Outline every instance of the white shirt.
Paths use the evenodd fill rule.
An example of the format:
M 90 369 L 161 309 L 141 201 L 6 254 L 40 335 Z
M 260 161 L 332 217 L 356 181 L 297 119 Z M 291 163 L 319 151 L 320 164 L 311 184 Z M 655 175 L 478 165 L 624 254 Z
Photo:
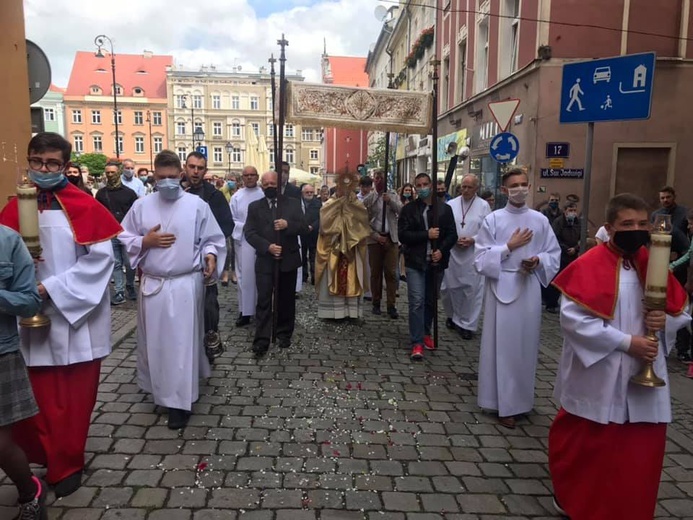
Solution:
M 121 180 L 123 185 L 131 189 L 137 194 L 138 198 L 143 198 L 146 194 L 146 189 L 144 185 L 141 180 L 134 176 L 129 180 L 125 175 L 121 175 Z

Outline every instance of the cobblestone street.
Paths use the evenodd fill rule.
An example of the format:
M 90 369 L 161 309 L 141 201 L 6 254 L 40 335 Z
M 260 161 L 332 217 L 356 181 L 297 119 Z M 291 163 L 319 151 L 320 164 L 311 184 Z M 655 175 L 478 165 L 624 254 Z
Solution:
M 188 427 L 179 433 L 166 428 L 166 416 L 136 385 L 135 366 L 134 303 L 114 309 L 114 351 L 102 366 L 102 381 L 87 448 L 88 461 L 83 487 L 70 497 L 52 501 L 51 520 L 468 520 L 556 518 L 551 503 L 551 484 L 547 467 L 547 433 L 556 408 L 552 393 L 561 342 L 557 316 L 545 314 L 537 379 L 535 410 L 512 431 L 497 426 L 495 417 L 476 407 L 476 376 L 480 336 L 466 342 L 440 322 L 440 350 L 419 363 L 409 361 L 405 290 L 402 284 L 398 320 L 372 316 L 368 305 L 363 323 L 338 324 L 318 321 L 311 287 L 305 287 L 298 304 L 298 321 L 292 349 L 271 353 L 258 363 L 249 351 L 253 328 L 235 329 L 236 307 L 235 287 L 221 288 L 222 332 L 230 348 L 214 365 L 213 374 L 203 387 Z M 684 378 L 685 367 L 675 360 L 670 361 L 675 420 L 668 430 L 668 441 L 657 518 L 693 518 L 693 381 Z M 5 478 L 0 489 L 0 519 L 12 519 L 16 494 Z

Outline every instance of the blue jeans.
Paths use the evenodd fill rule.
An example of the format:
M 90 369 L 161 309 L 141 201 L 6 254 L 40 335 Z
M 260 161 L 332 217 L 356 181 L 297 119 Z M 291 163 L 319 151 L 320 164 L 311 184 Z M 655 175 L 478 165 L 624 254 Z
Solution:
M 116 237 L 111 240 L 114 253 L 115 265 L 114 263 L 113 275 L 115 287 L 115 293 L 123 295 L 126 288 L 134 290 L 135 272 L 130 266 L 128 258 L 123 245 Z M 125 276 L 123 273 L 123 267 L 125 267 Z
M 407 267 L 406 271 L 408 291 L 409 329 L 410 333 L 411 345 L 422 344 L 424 335 L 430 335 L 433 319 L 435 299 L 434 298 L 434 283 L 437 283 L 438 292 L 442 281 L 443 273 L 429 268 L 425 270 L 420 270 Z

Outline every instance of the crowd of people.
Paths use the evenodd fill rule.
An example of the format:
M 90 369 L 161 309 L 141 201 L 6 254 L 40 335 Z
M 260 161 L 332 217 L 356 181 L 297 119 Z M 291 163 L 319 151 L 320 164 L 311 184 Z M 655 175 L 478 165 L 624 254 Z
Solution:
M 249 164 L 239 177 L 208 178 L 206 156 L 192 151 L 183 164 L 175 153 L 165 150 L 156 155 L 152 177 L 129 160 L 108 162 L 103 175 L 105 182 L 93 195 L 78 167 L 70 163 L 71 145 L 58 134 L 40 133 L 28 145 L 28 176 L 38 189 L 41 259 L 33 261 L 17 232 L 20 219 L 16 199 L 0 212 L 0 354 L 3 388 L 0 405 L 0 467 L 18 488 L 21 519 L 43 518 L 47 485 L 52 485 L 58 498 L 70 495 L 81 486 L 87 433 L 98 387 L 101 361 L 110 353 L 111 306 L 137 299 L 137 382 L 168 414 L 168 427 L 177 430 L 187 426 L 200 384 L 224 349 L 219 333 L 219 284 L 237 283 L 237 327 L 256 326 L 251 349 L 257 360 L 265 356 L 274 342 L 281 349 L 290 349 L 296 320 L 296 297 L 304 284 L 315 289 L 318 317 L 328 320 L 361 319 L 369 305 L 372 315 L 398 321 L 397 299 L 401 282 L 407 282 L 409 355 L 416 361 L 435 354 L 438 346 L 434 323 L 439 296 L 448 326 L 465 342 L 477 335 L 483 309 L 479 362 L 478 405 L 497 414 L 499 426 L 510 429 L 533 409 L 542 312 L 560 313 L 564 344 L 555 393 L 561 407 L 549 434 L 549 459 L 558 510 L 574 518 L 652 518 L 664 453 L 666 425 L 671 419 L 669 388 L 644 389 L 627 383 L 643 362 L 652 362 L 666 380 L 665 357 L 678 334 L 679 359 L 690 362 L 687 303 L 686 279 L 693 214 L 677 205 L 673 188 L 661 188 L 659 212 L 670 215 L 674 226 L 670 285 L 666 310 L 645 310 L 642 303 L 649 220 L 647 203 L 632 194 L 617 195 L 609 203 L 599 245 L 580 255 L 580 217 L 574 199 L 560 207 L 560 194 L 553 193 L 542 212 L 527 207 L 531 181 L 523 168 L 511 168 L 501 178 L 500 195 L 508 203 L 496 210 L 493 192 L 479 194 L 481 180 L 474 174 L 464 175 L 452 198 L 444 182 L 434 185 L 430 175 L 422 172 L 398 190 L 388 189 L 386 175 L 340 174 L 334 187 L 292 184 L 289 163 L 282 163 L 281 171 L 260 172 Z M 18 328 L 16 318 L 33 316 L 39 309 L 52 321 L 49 329 Z M 28 462 L 46 465 L 45 482 L 32 474 Z M 646 335 L 646 330 L 665 333 L 659 341 Z M 618 484 L 602 487 L 605 478 Z

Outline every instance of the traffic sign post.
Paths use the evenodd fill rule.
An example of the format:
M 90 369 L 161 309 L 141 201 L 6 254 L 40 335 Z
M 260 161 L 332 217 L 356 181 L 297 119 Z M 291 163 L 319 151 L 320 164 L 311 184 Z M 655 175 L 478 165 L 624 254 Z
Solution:
M 561 90 L 560 123 L 588 123 L 586 139 L 586 155 L 584 173 L 583 198 L 583 217 L 581 224 L 580 253 L 586 250 L 587 229 L 595 122 L 650 119 L 651 103 L 656 57 L 656 53 L 643 53 L 602 59 L 564 64 Z

